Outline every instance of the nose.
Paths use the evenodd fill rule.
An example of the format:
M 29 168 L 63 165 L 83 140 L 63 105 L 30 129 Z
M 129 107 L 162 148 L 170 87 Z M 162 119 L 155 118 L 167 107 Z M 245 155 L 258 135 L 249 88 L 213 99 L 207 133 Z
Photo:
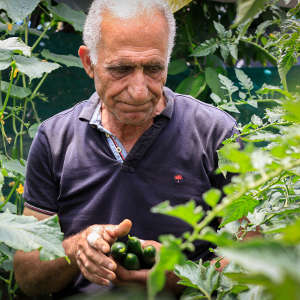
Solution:
M 129 83 L 128 90 L 129 94 L 134 101 L 137 102 L 143 102 L 148 99 L 149 95 L 149 92 L 147 84 L 147 80 L 144 73 L 142 68 L 140 69 L 136 69 L 133 74 L 131 74 L 130 82 Z

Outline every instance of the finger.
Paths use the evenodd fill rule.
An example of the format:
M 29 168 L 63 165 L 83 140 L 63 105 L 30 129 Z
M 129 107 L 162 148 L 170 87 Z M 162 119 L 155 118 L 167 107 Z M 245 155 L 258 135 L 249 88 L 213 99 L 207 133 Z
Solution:
M 100 278 L 102 278 L 106 280 L 113 280 L 117 277 L 113 271 L 116 267 L 114 262 L 110 259 L 109 259 L 104 255 L 100 253 L 91 248 L 84 253 L 80 252 L 78 256 L 77 257 L 79 267 L 81 271 L 85 274 L 94 274 Z M 90 278 L 93 275 L 89 275 Z
M 109 229 L 111 228 L 107 228 L 106 231 L 114 238 L 121 237 L 127 235 L 130 231 L 132 226 L 132 222 L 128 219 L 126 219 L 124 220 L 112 230 Z
M 141 269 L 143 270 L 128 270 L 118 264 L 115 273 L 117 277 L 117 280 L 122 281 L 126 281 L 142 283 L 146 283 L 148 276 L 149 270 Z

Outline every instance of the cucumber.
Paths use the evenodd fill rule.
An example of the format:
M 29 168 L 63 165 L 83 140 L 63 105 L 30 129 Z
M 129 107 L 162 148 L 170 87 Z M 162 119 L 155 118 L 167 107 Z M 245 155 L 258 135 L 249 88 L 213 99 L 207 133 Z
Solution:
M 114 259 L 119 262 L 122 262 L 125 257 L 127 253 L 127 248 L 125 244 L 126 243 L 120 242 L 115 242 L 111 247 L 111 254 Z
M 128 235 L 128 239 L 127 244 L 128 253 L 132 253 L 136 255 L 140 258 L 144 257 L 143 256 L 143 251 L 140 240 L 136 237 Z
M 146 246 L 143 250 L 143 261 L 146 268 L 150 268 L 155 264 L 156 250 L 154 246 L 150 245 L 148 246 Z
M 123 261 L 123 265 L 126 269 L 131 270 L 139 270 L 140 268 L 140 263 L 139 259 L 137 255 L 133 253 L 127 253 L 127 254 Z

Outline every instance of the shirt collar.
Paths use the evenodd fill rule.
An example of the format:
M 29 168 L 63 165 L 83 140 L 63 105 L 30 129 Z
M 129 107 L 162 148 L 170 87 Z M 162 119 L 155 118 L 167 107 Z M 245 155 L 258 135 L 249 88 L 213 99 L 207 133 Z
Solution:
M 101 121 L 101 115 L 99 119 L 99 116 L 98 118 L 96 114 L 100 115 L 99 113 L 100 103 L 100 99 L 97 93 L 98 92 L 94 92 L 88 100 L 87 103 L 83 108 L 79 116 L 80 121 L 81 120 L 90 121 L 95 119 L 96 118 Z M 171 119 L 173 112 L 175 95 L 173 91 L 166 87 L 164 87 L 163 90 L 166 100 L 166 106 L 159 116 L 164 116 L 170 119 Z

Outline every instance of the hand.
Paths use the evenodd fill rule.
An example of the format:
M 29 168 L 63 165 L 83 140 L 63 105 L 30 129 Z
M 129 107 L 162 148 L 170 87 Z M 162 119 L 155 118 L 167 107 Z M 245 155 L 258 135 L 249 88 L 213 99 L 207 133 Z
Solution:
M 148 278 L 149 271 L 148 269 L 134 270 L 128 270 L 124 268 L 124 267 L 117 263 L 117 267 L 115 271 L 116 277 L 116 278 L 113 282 L 114 284 L 119 285 L 127 285 L 131 283 L 137 283 L 141 284 L 145 286 Z M 161 244 L 158 242 L 151 240 L 140 240 L 142 248 L 144 248 L 147 246 L 151 245 L 155 247 L 157 252 L 160 250 Z
M 77 240 L 77 244 L 75 256 L 76 258 L 76 262 L 83 276 L 91 282 L 101 285 L 109 285 L 111 281 L 117 277 L 115 273 L 117 266 L 113 259 L 107 256 L 110 251 L 110 246 L 116 239 L 129 233 L 132 225 L 131 221 L 126 219 L 118 225 L 94 225 L 89 227 L 80 233 Z

